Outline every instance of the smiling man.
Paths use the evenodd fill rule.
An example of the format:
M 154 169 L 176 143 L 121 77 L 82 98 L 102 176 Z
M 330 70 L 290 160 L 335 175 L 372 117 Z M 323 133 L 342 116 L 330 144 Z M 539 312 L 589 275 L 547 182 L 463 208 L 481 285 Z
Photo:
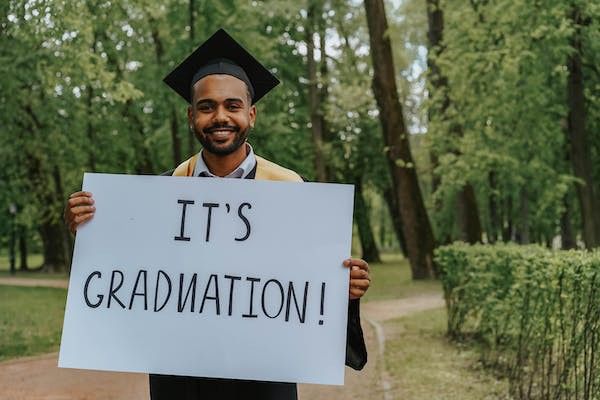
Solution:
M 277 79 L 221 28 L 166 77 L 165 82 L 190 104 L 188 111 L 189 127 L 202 145 L 203 150 L 164 175 L 199 177 L 219 177 L 302 182 L 302 178 L 295 172 L 255 155 L 253 149 L 246 141 L 256 119 L 257 112 L 255 103 L 279 83 Z M 156 400 L 242 399 L 279 400 L 298 399 L 295 383 L 284 383 L 151 375 L 150 380 L 151 399 Z M 359 315 L 359 301 L 370 286 L 369 265 L 363 260 L 350 258 L 344 261 L 344 265 L 349 268 L 350 277 L 347 337 L 339 340 L 347 340 L 346 364 L 355 369 L 361 369 L 366 362 L 367 356 Z M 79 192 L 72 194 L 65 209 L 65 220 L 72 232 L 81 224 L 93 217 L 95 210 L 91 193 Z
M 250 130 L 254 124 L 256 116 L 256 107 L 252 104 L 251 97 L 245 83 L 233 76 L 222 74 L 211 74 L 201 79 L 193 85 L 192 105 L 188 109 L 188 117 L 190 128 L 204 148 L 196 166 L 196 176 L 203 172 L 207 174 L 226 177 L 242 177 L 240 167 L 244 161 L 252 151 L 251 146 L 245 143 Z M 197 170 L 200 165 L 203 170 Z

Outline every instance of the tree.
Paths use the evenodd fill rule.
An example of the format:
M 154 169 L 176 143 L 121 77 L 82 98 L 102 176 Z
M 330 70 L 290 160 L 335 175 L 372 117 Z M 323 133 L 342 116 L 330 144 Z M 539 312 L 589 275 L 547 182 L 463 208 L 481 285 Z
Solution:
M 437 274 L 433 258 L 433 252 L 435 245 L 433 234 L 420 189 L 408 138 L 409 133 L 406 128 L 402 107 L 398 98 L 390 40 L 387 34 L 388 27 L 383 0 L 375 0 L 365 2 L 365 7 L 370 40 L 370 47 L 374 70 L 373 81 L 373 90 L 378 106 L 384 140 L 387 150 L 387 156 L 394 194 L 402 220 L 408 258 L 411 265 L 412 273 L 414 279 L 432 278 Z
M 442 123 L 438 125 L 449 127 L 449 132 L 439 132 L 435 134 L 446 134 L 455 137 L 457 141 L 462 135 L 463 130 L 459 123 L 452 121 L 448 113 L 450 102 L 448 83 L 447 77 L 443 75 L 436 61 L 443 51 L 444 14 L 440 4 L 439 0 L 427 0 L 428 32 L 429 49 L 428 54 L 428 62 L 430 82 L 430 97 L 437 97 L 436 102 L 430 106 L 429 115 L 429 126 L 433 128 L 432 118 L 439 118 Z M 461 239 L 470 243 L 481 242 L 482 231 L 474 188 L 467 180 L 457 193 L 457 215 L 461 233 Z M 437 165 L 438 156 L 433 148 L 432 156 L 434 170 Z M 439 185 L 439 178 L 433 177 L 435 191 Z M 430 128 L 429 135 L 434 134 Z
M 569 73 L 567 86 L 568 108 L 568 139 L 570 146 L 570 157 L 574 175 L 581 180 L 576 184 L 576 191 L 578 196 L 583 228 L 583 239 L 587 248 L 592 248 L 600 245 L 600 212 L 596 207 L 598 203 L 591 159 L 591 148 L 586 130 L 586 114 L 582 57 L 582 26 L 584 22 L 582 11 L 577 5 L 573 4 L 570 11 L 570 17 L 573 28 L 573 32 L 570 42 L 572 49 L 569 55 L 567 63 Z
M 322 19 L 322 5 L 320 0 L 309 0 L 308 11 L 307 9 L 306 34 L 307 59 L 308 97 L 308 103 L 310 111 L 310 118 L 314 149 L 314 161 L 317 180 L 323 182 L 327 182 L 327 169 L 324 154 L 324 147 L 325 125 L 323 107 L 322 103 L 323 97 L 319 88 L 319 80 L 317 76 L 317 65 L 314 52 L 315 47 L 314 32 L 319 20 Z M 322 59 L 324 48 L 320 48 Z M 324 32 L 320 32 L 320 37 L 323 37 Z M 321 79 L 324 80 L 327 78 L 322 76 Z

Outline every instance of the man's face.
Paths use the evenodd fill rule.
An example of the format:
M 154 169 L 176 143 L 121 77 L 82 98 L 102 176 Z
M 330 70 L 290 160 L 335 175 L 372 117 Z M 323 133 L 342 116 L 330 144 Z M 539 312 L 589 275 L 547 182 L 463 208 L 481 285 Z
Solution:
M 207 75 L 194 84 L 192 91 L 192 104 L 188 110 L 188 118 L 191 129 L 206 151 L 218 155 L 228 155 L 238 151 L 245 151 L 244 144 L 250 129 L 254 124 L 256 115 L 256 108 L 251 103 L 246 84 L 242 81 L 232 76 L 223 74 Z

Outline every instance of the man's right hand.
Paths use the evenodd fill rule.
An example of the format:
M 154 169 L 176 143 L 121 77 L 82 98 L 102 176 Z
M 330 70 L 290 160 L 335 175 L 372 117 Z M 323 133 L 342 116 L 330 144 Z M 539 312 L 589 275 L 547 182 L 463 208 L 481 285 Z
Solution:
M 64 219 L 65 223 L 74 235 L 79 225 L 91 219 L 95 212 L 94 201 L 90 192 L 79 191 L 71 194 L 67 202 L 64 213 Z

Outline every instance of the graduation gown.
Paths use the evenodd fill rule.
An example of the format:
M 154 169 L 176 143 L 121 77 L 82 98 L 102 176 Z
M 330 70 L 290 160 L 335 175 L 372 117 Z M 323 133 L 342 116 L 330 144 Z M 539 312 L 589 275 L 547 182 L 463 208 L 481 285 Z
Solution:
M 199 400 L 212 399 L 233 400 L 237 399 L 252 400 L 297 400 L 297 388 L 295 383 L 268 382 L 228 379 L 202 378 L 151 374 L 149 378 L 151 400 Z M 360 321 L 360 300 L 349 300 L 347 331 L 346 365 L 357 370 L 362 369 L 367 360 L 367 353 Z M 276 164 L 257 156 L 257 163 L 254 169 L 248 175 L 245 179 L 257 179 L 291 181 L 302 181 L 303 179 L 297 174 Z M 168 171 L 162 175 L 185 176 L 192 176 L 197 155 L 183 163 L 174 170 Z

